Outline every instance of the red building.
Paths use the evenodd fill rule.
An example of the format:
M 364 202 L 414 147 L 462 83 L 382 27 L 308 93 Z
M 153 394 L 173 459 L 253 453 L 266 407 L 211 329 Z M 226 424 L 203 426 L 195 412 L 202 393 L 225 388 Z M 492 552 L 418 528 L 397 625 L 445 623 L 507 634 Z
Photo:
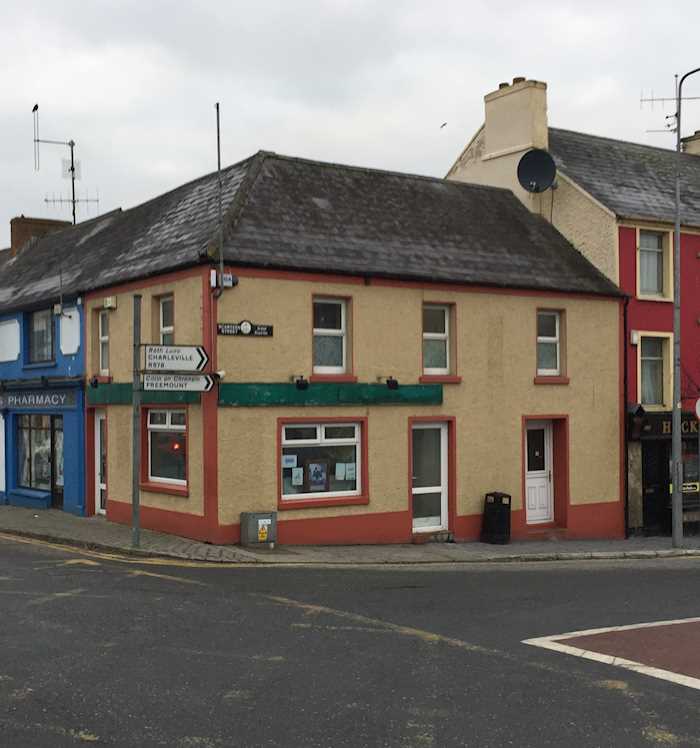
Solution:
M 626 311 L 625 396 L 628 414 L 627 443 L 627 521 L 629 530 L 650 533 L 670 531 L 670 459 L 673 380 L 673 229 L 675 214 L 675 151 L 551 127 L 548 123 L 546 83 L 517 78 L 485 96 L 485 121 L 449 171 L 448 178 L 508 187 L 534 212 L 555 225 L 573 244 L 628 296 Z M 682 160 L 682 226 L 681 249 L 683 449 L 684 471 L 684 521 L 696 523 L 700 518 L 700 485 L 698 471 L 698 423 L 693 410 L 700 390 L 700 131 L 685 139 Z M 517 165 L 523 154 L 534 147 L 549 151 L 557 164 L 557 178 L 552 188 L 541 194 L 526 193 L 517 181 Z

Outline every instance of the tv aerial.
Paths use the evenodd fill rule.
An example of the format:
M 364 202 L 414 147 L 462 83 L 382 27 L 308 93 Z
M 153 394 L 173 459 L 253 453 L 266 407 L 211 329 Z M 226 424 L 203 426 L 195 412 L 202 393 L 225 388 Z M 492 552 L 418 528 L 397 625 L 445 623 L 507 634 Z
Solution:
M 46 144 L 66 146 L 70 149 L 70 159 L 63 159 L 62 170 L 64 178 L 71 178 L 71 198 L 53 197 L 44 199 L 45 204 L 59 205 L 70 203 L 72 207 L 72 223 L 76 224 L 76 203 L 95 203 L 99 204 L 99 193 L 97 198 L 82 198 L 76 198 L 75 187 L 75 181 L 81 177 L 81 163 L 75 159 L 75 141 L 72 139 L 65 141 L 40 138 L 39 127 L 39 106 L 37 102 L 32 109 L 34 133 L 33 137 L 34 149 L 34 171 L 40 171 L 40 144 Z
M 518 164 L 517 171 L 518 180 L 523 189 L 531 193 L 541 193 L 552 187 L 556 176 L 556 165 L 551 155 L 543 149 L 531 149 L 522 156 Z

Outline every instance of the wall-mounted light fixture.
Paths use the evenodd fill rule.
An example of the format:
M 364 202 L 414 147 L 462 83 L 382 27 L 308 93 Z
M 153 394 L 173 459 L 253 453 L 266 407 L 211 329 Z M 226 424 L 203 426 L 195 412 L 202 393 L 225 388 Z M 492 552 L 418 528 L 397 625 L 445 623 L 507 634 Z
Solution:
M 307 390 L 309 386 L 309 381 L 305 378 L 303 374 L 292 374 L 290 377 L 290 381 L 294 382 L 295 385 L 298 390 Z
M 397 390 L 399 386 L 399 382 L 396 378 L 392 376 L 381 375 L 377 377 L 377 383 L 385 383 L 388 389 L 393 390 Z
M 631 330 L 630 333 L 630 345 L 636 346 L 639 342 L 639 332 L 636 330 Z

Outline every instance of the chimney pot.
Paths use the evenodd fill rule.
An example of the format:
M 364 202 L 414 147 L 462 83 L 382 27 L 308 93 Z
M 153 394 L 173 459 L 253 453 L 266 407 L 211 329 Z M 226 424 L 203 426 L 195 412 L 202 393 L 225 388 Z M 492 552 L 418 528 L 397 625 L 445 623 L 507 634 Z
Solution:
M 510 84 L 506 82 L 501 82 L 498 87 L 500 91 L 502 89 L 508 88 Z
M 527 79 L 523 76 L 518 76 L 520 77 L 514 77 L 513 80 L 513 85 L 520 83 L 525 81 Z

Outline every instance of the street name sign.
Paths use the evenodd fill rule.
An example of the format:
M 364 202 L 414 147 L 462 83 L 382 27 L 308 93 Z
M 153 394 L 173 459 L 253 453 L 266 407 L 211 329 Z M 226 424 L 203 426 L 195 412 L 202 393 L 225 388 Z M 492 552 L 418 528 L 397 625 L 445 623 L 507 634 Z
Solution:
M 214 377 L 206 374 L 176 374 L 154 373 L 145 373 L 143 379 L 144 390 L 149 391 L 177 391 L 200 392 L 208 392 L 214 387 Z
M 150 345 L 145 345 L 145 369 L 153 371 L 176 371 L 195 372 L 202 371 L 210 360 L 205 349 L 201 346 Z
M 241 322 L 233 323 L 217 323 L 217 332 L 219 335 L 240 336 L 255 338 L 256 337 L 271 337 L 273 334 L 273 326 L 271 325 L 254 323 L 248 320 L 242 320 Z

